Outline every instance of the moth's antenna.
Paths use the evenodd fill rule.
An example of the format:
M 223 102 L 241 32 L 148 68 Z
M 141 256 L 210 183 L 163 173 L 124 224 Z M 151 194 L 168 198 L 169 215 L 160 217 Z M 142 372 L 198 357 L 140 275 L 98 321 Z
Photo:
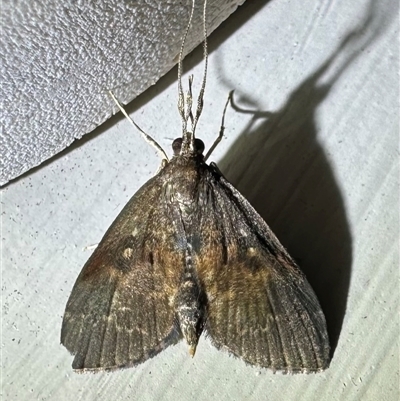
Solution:
M 204 66 L 204 70 L 202 84 L 198 98 L 197 105 L 196 114 L 194 120 L 192 124 L 192 132 L 194 138 L 195 129 L 199 118 L 202 112 L 203 106 L 204 91 L 205 91 L 208 62 L 207 34 L 206 11 L 207 4 L 207 0 L 205 0 L 203 10 L 203 31 L 204 37 L 203 50 Z
M 185 135 L 187 131 L 187 118 L 185 115 L 185 104 L 184 95 L 182 87 L 182 63 L 184 48 L 186 40 L 191 24 L 193 17 L 195 4 L 195 0 L 192 0 L 192 6 L 188 24 L 186 28 L 185 33 L 183 37 L 179 54 L 178 69 L 178 109 L 181 116 L 182 122 L 182 131 Z
M 158 151 L 163 159 L 169 160 L 168 157 L 165 152 L 159 144 L 150 136 L 141 129 L 133 120 L 128 114 L 123 107 L 119 102 L 114 95 L 110 89 L 109 92 L 112 98 L 120 110 L 124 115 L 130 122 L 142 135 L 144 139 Z

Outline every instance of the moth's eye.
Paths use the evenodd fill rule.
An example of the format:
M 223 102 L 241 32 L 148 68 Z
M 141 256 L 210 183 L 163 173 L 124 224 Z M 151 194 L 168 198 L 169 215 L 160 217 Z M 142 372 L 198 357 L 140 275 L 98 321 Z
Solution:
M 182 143 L 182 138 L 178 138 L 173 141 L 172 146 L 173 152 L 175 156 L 179 155 L 180 151 L 181 151 Z
M 199 139 L 196 138 L 195 140 L 195 144 L 196 152 L 199 154 L 203 154 L 205 146 L 203 141 Z

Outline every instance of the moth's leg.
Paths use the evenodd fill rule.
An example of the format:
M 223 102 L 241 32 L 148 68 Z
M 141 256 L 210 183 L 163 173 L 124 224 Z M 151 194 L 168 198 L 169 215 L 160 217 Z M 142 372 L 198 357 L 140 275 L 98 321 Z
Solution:
M 120 103 L 114 95 L 110 89 L 109 92 L 112 98 L 120 110 L 135 128 L 139 130 L 146 142 L 147 142 L 157 150 L 161 155 L 162 159 L 167 161 L 169 160 L 167 155 L 160 145 L 150 136 L 141 129 L 132 119 L 128 114 Z
M 155 175 L 157 175 L 168 163 L 169 162 L 165 159 L 162 159 L 161 165 L 160 166 L 156 172 Z
M 230 91 L 224 108 L 222 118 L 221 125 L 218 137 L 216 139 L 211 147 L 207 153 L 204 159 L 206 161 L 220 142 L 222 140 L 225 128 L 224 124 L 225 116 L 228 104 L 232 101 L 233 91 L 234 90 Z

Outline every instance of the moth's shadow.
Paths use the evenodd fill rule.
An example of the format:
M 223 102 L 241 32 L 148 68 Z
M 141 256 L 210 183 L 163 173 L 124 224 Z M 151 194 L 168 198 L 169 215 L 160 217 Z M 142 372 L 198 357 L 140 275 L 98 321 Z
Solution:
M 347 35 L 333 54 L 317 71 L 302 82 L 290 95 L 286 104 L 276 112 L 251 112 L 252 116 L 247 127 L 218 164 L 222 172 L 250 202 L 266 221 L 289 252 L 297 261 L 307 276 L 319 299 L 326 316 L 332 349 L 336 348 L 346 308 L 352 262 L 352 238 L 341 193 L 331 166 L 319 141 L 315 120 L 316 111 L 346 67 L 378 36 L 380 30 L 371 2 L 371 8 L 362 25 Z M 235 95 L 237 112 L 249 113 L 238 108 L 244 97 Z M 264 122 L 260 125 L 254 123 L 261 118 Z M 333 73 L 329 71 L 336 64 Z M 324 77 L 324 84 L 318 83 Z M 230 137 L 227 128 L 226 137 Z

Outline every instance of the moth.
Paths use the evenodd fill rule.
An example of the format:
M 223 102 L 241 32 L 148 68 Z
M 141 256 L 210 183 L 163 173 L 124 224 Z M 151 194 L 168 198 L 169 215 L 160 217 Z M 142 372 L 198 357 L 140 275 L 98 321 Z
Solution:
M 147 140 L 162 152 L 164 158 L 159 172 L 138 190 L 112 224 L 78 276 L 66 306 L 61 333 L 61 342 L 74 356 L 72 367 L 78 371 L 99 371 L 130 367 L 144 362 L 184 338 L 193 357 L 200 337 L 204 331 L 217 349 L 223 349 L 250 364 L 288 373 L 321 371 L 329 366 L 329 343 L 325 318 L 315 294 L 304 275 L 265 222 L 244 197 L 227 181 L 214 163 L 207 164 L 207 159 L 223 135 L 225 114 L 229 99 L 225 106 L 219 136 L 205 156 L 203 142 L 194 136 L 196 125 L 202 111 L 207 69 L 206 0 L 203 9 L 204 35 L 204 75 L 195 113 L 192 112 L 192 77 L 189 77 L 189 91 L 184 97 L 181 80 L 184 45 L 193 18 L 194 4 L 193 0 L 190 17 L 182 42 L 178 66 L 179 110 L 182 121 L 182 136 L 172 141 L 173 156 L 170 160 L 158 144 L 141 130 Z M 126 113 L 112 94 L 122 112 Z

